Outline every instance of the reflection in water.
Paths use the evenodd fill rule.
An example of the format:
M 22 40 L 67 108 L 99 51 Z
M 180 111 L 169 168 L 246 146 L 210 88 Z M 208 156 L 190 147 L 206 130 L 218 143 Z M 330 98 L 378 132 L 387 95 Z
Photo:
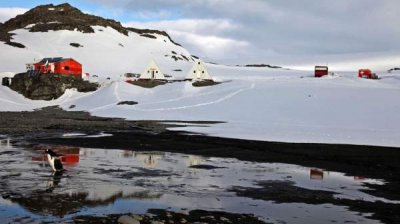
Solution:
M 199 156 L 189 155 L 188 158 L 188 167 L 192 166 L 199 165 L 204 162 L 204 159 L 203 158 Z
M 57 187 L 61 180 L 63 173 L 64 172 L 53 172 L 51 177 L 48 181 L 47 183 L 47 187 L 46 192 L 53 192 L 54 188 Z
M 10 148 L 11 146 L 10 138 L 5 138 L 7 139 L 0 139 L 0 148 Z
M 323 180 L 324 176 L 324 172 L 323 170 L 315 169 L 310 169 L 310 179 L 317 180 Z
M 144 167 L 147 168 L 156 168 L 158 161 L 163 158 L 164 153 L 150 152 L 133 152 L 132 156 L 142 161 L 143 161 Z
M 35 214 L 50 215 L 59 217 L 63 217 L 67 214 L 78 211 L 81 207 L 88 193 L 84 192 L 80 192 L 69 194 L 60 194 L 54 195 L 50 192 L 46 192 L 36 190 L 32 192 L 28 195 L 23 195 L 25 194 L 11 192 L 10 200 L 15 203 L 17 203 L 25 209 Z
M 49 175 L 49 169 L 43 166 L 43 151 L 45 147 L 37 146 L 30 149 L 18 149 L 3 141 L 0 150 L 0 193 L 4 199 L 0 201 L 0 220 L 11 223 L 12 219 L 6 216 L 21 207 L 25 209 L 9 216 L 37 216 L 39 220 L 54 219 L 58 217 L 70 218 L 74 215 L 81 214 L 137 213 L 146 212 L 147 208 L 193 209 L 222 210 L 233 212 L 255 214 L 266 219 L 291 223 L 308 223 L 310 211 L 320 215 L 311 218 L 314 222 L 325 223 L 332 219 L 338 222 L 351 221 L 357 222 L 370 221 L 361 215 L 355 214 L 342 207 L 334 206 L 323 207 L 315 205 L 276 204 L 268 201 L 254 200 L 233 195 L 229 190 L 232 186 L 255 187 L 257 182 L 263 180 L 288 180 L 295 182 L 297 186 L 309 189 L 333 191 L 341 197 L 374 201 L 379 199 L 362 192 L 363 183 L 382 184 L 376 180 L 364 179 L 360 180 L 340 173 L 326 171 L 288 164 L 268 163 L 252 163 L 232 159 L 214 158 L 162 152 L 144 152 L 124 150 L 110 150 L 57 146 L 51 148 L 64 156 L 63 162 L 68 168 L 63 175 L 55 174 Z M 226 168 L 220 169 L 205 170 L 189 168 L 190 166 L 202 164 Z M 295 214 L 296 218 L 286 216 L 288 212 Z
M 36 190 L 27 195 L 19 193 L 10 192 L 10 196 L 9 198 L 12 202 L 17 203 L 24 208 L 35 214 L 51 215 L 59 217 L 63 217 L 68 214 L 76 213 L 84 207 L 94 207 L 111 204 L 120 199 L 149 199 L 160 198 L 163 194 L 151 194 L 151 192 L 146 190 L 142 190 L 128 194 L 126 194 L 122 191 L 114 192 L 106 198 L 93 197 L 89 192 L 84 191 L 80 192 L 60 193 L 55 194 L 51 191 L 44 191 Z
M 47 156 L 44 151 L 48 148 L 55 152 L 58 156 L 59 155 L 64 168 L 70 168 L 75 165 L 79 163 L 80 159 L 80 148 L 78 147 L 56 146 L 47 146 L 40 145 L 33 147 L 33 151 L 34 150 L 39 153 L 41 152 L 44 154 L 36 154 L 31 157 L 31 161 L 42 162 L 38 165 L 44 167 L 48 167 L 49 165 L 47 162 Z

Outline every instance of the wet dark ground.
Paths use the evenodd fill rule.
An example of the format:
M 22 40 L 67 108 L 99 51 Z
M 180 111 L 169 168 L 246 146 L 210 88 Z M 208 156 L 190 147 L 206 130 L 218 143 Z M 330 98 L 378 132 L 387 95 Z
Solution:
M 150 224 L 173 223 L 178 223 L 182 224 L 189 223 L 222 224 L 242 224 L 246 223 L 253 224 L 263 224 L 267 223 L 258 219 L 252 215 L 246 214 L 236 214 L 224 212 L 207 211 L 203 210 L 194 210 L 184 213 L 180 212 L 180 213 L 168 211 L 160 209 L 151 209 L 148 211 L 148 215 L 134 215 L 126 214 L 122 216 L 120 214 L 116 215 L 109 215 L 105 217 L 81 216 L 76 217 L 74 220 L 75 223 L 86 223 L 95 224 L 104 222 L 111 223 L 123 223 L 124 221 L 127 223 L 134 223 L 136 222 L 131 220 L 136 220 L 140 221 L 140 224 Z
M 100 138 L 93 138 L 82 141 L 76 138 L 66 138 L 56 137 L 32 139 L 31 142 L 40 143 L 70 145 L 85 147 L 105 148 L 138 149 L 148 151 L 164 151 L 184 153 L 207 156 L 236 158 L 242 160 L 261 162 L 276 162 L 294 164 L 310 167 L 317 167 L 328 170 L 342 172 L 352 176 L 359 176 L 377 179 L 385 179 L 388 183 L 383 186 L 379 186 L 375 194 L 388 197 L 394 200 L 400 200 L 400 194 L 399 190 L 400 182 L 400 164 L 398 161 L 400 157 L 400 149 L 396 148 L 369 146 L 345 145 L 323 144 L 287 143 L 256 141 L 222 138 L 197 135 L 186 135 L 182 133 L 170 131 L 166 131 L 159 133 L 151 133 L 140 131 L 124 132 L 107 132 L 113 135 Z
M 269 163 L 276 163 L 295 164 L 307 167 L 316 167 L 320 169 L 344 173 L 349 176 L 382 180 L 385 184 L 379 184 L 363 183 L 366 188 L 361 191 L 377 197 L 393 200 L 400 200 L 400 149 L 387 147 L 328 144 L 285 143 L 231 139 L 205 136 L 165 130 L 170 126 L 152 121 L 126 121 L 122 119 L 100 118 L 90 116 L 82 112 L 66 112 L 56 108 L 47 108 L 41 111 L 18 113 L 0 113 L 0 120 L 3 124 L 0 128 L 0 132 L 14 137 L 15 144 L 27 147 L 39 144 L 76 146 L 82 147 L 118 149 L 149 151 L 165 151 L 205 156 L 235 158 L 246 161 Z M 400 223 L 400 204 L 375 201 L 340 199 L 335 198 L 335 194 L 329 191 L 310 190 L 295 186 L 289 181 L 268 182 L 260 181 L 257 187 L 235 187 L 231 189 L 235 194 L 253 199 L 285 203 L 330 204 L 348 207 L 352 211 L 371 214 L 371 219 L 378 220 L 384 223 Z M 109 134 L 102 137 L 82 139 L 78 136 L 63 137 L 62 134 L 67 132 L 96 133 L 103 132 Z M 22 125 L 15 126 L 16 122 Z
M 159 133 L 136 132 L 110 132 L 112 136 L 81 141 L 75 139 L 55 138 L 33 140 L 38 143 L 61 144 L 89 147 L 106 148 L 118 148 L 133 149 L 138 148 L 142 150 L 155 151 L 166 150 L 172 152 L 186 153 L 198 155 L 235 158 L 242 160 L 262 162 L 274 162 L 294 164 L 310 167 L 317 167 L 323 169 L 345 173 L 351 176 L 356 176 L 386 180 L 386 185 L 370 185 L 366 192 L 373 195 L 393 200 L 400 200 L 400 150 L 396 148 L 368 146 L 321 144 L 301 144 L 255 141 L 222 138 L 197 135 L 187 135 L 170 131 L 166 131 Z M 378 202 L 372 202 L 365 203 L 361 201 L 345 200 L 333 202 L 332 195 L 314 191 L 310 194 L 318 197 L 317 204 L 330 203 L 353 207 L 356 211 L 374 213 L 373 217 L 385 223 L 400 223 L 400 205 L 396 205 Z M 256 195 L 256 199 L 281 201 L 286 202 L 299 202 L 299 198 L 295 196 L 302 193 L 298 188 L 290 191 L 282 191 L 282 185 L 274 185 L 267 188 L 261 184 L 264 190 L 256 189 L 247 189 L 247 191 L 237 191 L 239 193 L 247 192 L 246 196 L 250 197 Z M 259 198 L 266 191 L 270 191 L 270 187 L 281 192 L 278 197 L 268 198 Z M 313 198 L 304 197 L 303 202 L 308 203 L 313 202 Z

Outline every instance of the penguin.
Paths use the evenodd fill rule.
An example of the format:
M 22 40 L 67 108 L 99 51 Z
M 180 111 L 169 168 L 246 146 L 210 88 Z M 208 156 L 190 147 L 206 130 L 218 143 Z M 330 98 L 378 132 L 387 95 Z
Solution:
M 49 164 L 53 170 L 53 171 L 58 172 L 62 172 L 66 170 L 63 167 L 61 160 L 57 154 L 53 151 L 50 149 L 46 149 L 45 153 L 47 154 L 47 157 Z

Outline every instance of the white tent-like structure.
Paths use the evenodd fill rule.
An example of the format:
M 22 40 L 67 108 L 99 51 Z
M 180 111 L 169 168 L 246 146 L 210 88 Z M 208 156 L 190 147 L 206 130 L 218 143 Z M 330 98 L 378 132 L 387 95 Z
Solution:
M 192 68 L 189 72 L 186 78 L 186 79 L 191 80 L 213 80 L 212 78 L 206 69 L 204 63 L 200 60 L 196 60 Z
M 164 75 L 161 71 L 157 65 L 154 60 L 151 60 L 151 61 L 147 67 L 142 73 L 139 78 L 139 79 L 143 79 L 160 80 L 164 80 L 166 79 Z

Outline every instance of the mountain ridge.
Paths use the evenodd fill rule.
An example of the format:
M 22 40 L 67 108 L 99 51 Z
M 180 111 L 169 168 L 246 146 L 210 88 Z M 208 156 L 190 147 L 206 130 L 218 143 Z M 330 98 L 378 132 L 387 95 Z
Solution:
M 46 57 L 62 57 L 73 58 L 81 63 L 85 73 L 95 74 L 101 77 L 119 77 L 123 74 L 131 72 L 136 73 L 141 73 L 150 60 L 154 60 L 162 67 L 166 74 L 175 75 L 182 75 L 176 73 L 173 69 L 186 69 L 194 59 L 189 51 L 179 44 L 173 41 L 165 31 L 125 27 L 118 21 L 84 13 L 79 9 L 67 3 L 57 5 L 51 4 L 37 6 L 22 14 L 8 20 L 0 25 L 0 62 L 0 71 L 19 73 L 25 71 L 25 63 L 33 62 Z
M 134 32 L 144 37 L 155 38 L 152 34 L 158 34 L 166 37 L 173 43 L 178 46 L 182 46 L 171 39 L 172 38 L 164 31 L 148 29 L 141 29 L 129 27 L 125 27 L 118 21 L 111 19 L 106 19 L 98 16 L 87 14 L 72 6 L 68 3 L 65 3 L 57 5 L 50 4 L 37 6 L 22 14 L 10 19 L 4 23 L 0 23 L 0 40 L 11 46 L 22 48 L 26 48 L 24 45 L 13 41 L 12 35 L 16 35 L 12 31 L 19 29 L 26 29 L 30 32 L 47 32 L 51 30 L 55 31 L 62 30 L 79 31 L 83 33 L 93 33 L 95 32 L 92 26 L 96 26 L 111 27 L 123 35 L 127 36 L 129 32 Z

